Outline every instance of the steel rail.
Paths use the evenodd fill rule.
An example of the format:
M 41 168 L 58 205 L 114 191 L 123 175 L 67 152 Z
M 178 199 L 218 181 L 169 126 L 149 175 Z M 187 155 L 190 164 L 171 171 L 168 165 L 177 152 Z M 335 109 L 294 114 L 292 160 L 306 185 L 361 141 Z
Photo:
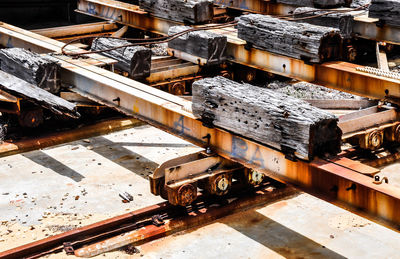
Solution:
M 373 218 L 377 217 L 389 226 L 398 226 L 400 222 L 400 211 L 396 209 L 400 206 L 400 189 L 388 184 L 375 185 L 372 178 L 354 171 L 370 173 L 377 170 L 352 160 L 339 157 L 332 163 L 318 158 L 311 162 L 299 160 L 295 161 L 289 160 L 286 155 L 272 148 L 218 128 L 206 128 L 190 111 L 191 102 L 153 88 L 82 61 L 61 56 L 54 56 L 60 60 L 62 68 L 62 78 L 64 82 L 74 87 L 72 90 L 90 99 L 122 111 L 165 131 L 182 138 L 200 147 L 209 147 L 216 153 L 228 159 L 235 161 L 273 177 L 293 184 L 302 189 L 330 202 L 357 212 L 363 211 L 362 215 Z M 24 34 L 22 29 L 18 29 L 19 33 L 27 37 L 31 33 Z M 0 26 L 0 36 L 5 31 L 4 27 Z M 11 37 L 16 34 L 10 33 L 6 34 Z M 209 137 L 209 143 L 204 137 Z M 385 83 L 375 79 L 381 84 Z M 25 45 L 30 42 L 26 40 Z
M 135 221 L 140 220 L 146 217 L 160 213 L 171 207 L 171 206 L 168 202 L 161 203 L 147 207 L 115 217 L 73 230 L 53 236 L 2 252 L 0 252 L 0 258 L 5 259 L 18 258 L 22 258 L 30 256 L 50 250 L 63 245 L 64 242 L 73 241 L 85 236 L 88 236 L 103 232 L 115 228 L 120 225 L 132 223 Z
M 224 198 L 216 199 L 212 197 L 205 197 L 201 196 L 193 206 L 178 209 L 166 202 L 147 207 L 70 231 L 50 237 L 2 252 L 0 252 L 0 258 L 4 259 L 35 258 L 52 253 L 61 252 L 64 248 L 63 244 L 69 242 L 75 249 L 75 255 L 88 257 L 105 252 L 113 248 L 112 245 L 116 245 L 123 246 L 123 242 L 130 244 L 134 241 L 136 242 L 145 242 L 169 235 L 178 232 L 210 223 L 214 220 L 242 211 L 267 204 L 286 197 L 296 194 L 298 191 L 293 188 L 274 181 L 271 181 L 264 184 L 253 191 L 243 190 L 231 194 Z M 166 222 L 156 225 L 152 224 L 152 217 L 158 215 L 166 215 L 159 217 Z M 113 232 L 118 235 L 125 232 L 120 230 L 124 230 L 131 231 L 121 236 L 114 236 Z M 128 230 L 132 226 L 134 230 Z M 120 242 L 112 242 L 117 239 Z M 135 236 L 134 240 L 130 236 Z M 111 236 L 107 235 L 110 231 Z M 83 248 L 82 245 L 88 245 Z

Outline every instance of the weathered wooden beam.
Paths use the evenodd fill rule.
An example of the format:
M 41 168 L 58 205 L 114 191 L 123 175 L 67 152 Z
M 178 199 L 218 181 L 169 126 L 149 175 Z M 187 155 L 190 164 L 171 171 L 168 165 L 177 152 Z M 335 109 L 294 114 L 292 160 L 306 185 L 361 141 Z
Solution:
M 182 22 L 190 24 L 194 24 L 203 23 L 212 20 L 213 16 L 213 2 L 209 0 L 139 0 L 139 6 L 145 10 L 149 12 L 155 16 L 175 21 Z
M 398 26 L 400 26 L 400 0 L 372 0 L 369 9 L 369 17 L 373 18 L 377 18 L 389 25 Z
M 335 28 L 339 29 L 341 34 L 343 38 L 352 38 L 352 33 L 354 17 L 351 13 L 331 13 L 321 16 L 317 16 L 328 12 L 320 9 L 305 7 L 299 7 L 294 10 L 294 18 L 300 18 L 314 16 L 316 16 L 312 18 L 308 18 L 303 20 L 298 21 L 316 25 Z
M 25 98 L 33 103 L 38 105 L 51 111 L 56 114 L 62 115 L 66 115 L 70 117 L 77 118 L 81 116 L 77 113 L 75 104 L 73 104 L 57 96 L 52 94 L 45 90 L 27 82 L 13 75 L 7 73 L 3 71 L 0 71 L 0 88 L 10 93 L 15 96 Z
M 226 55 L 227 38 L 226 36 L 208 31 L 194 31 L 181 36 L 173 40 L 168 42 L 168 47 L 174 49 L 199 57 L 203 58 L 207 60 L 207 64 L 217 64 L 222 62 L 226 60 L 227 56 Z M 171 35 L 190 29 L 192 27 L 184 26 L 175 26 L 170 28 L 168 34 Z
M 276 0 L 277 3 L 292 5 L 297 6 L 310 7 L 325 8 L 338 7 L 346 5 L 346 4 L 351 1 L 341 0 Z
M 128 72 L 130 77 L 135 79 L 142 78 L 146 77 L 150 75 L 151 63 L 151 50 L 145 47 L 141 46 L 131 46 L 104 52 L 101 54 L 119 61 L 115 66 L 118 69 L 122 71 Z M 91 50 L 97 51 L 98 50 L 107 50 L 115 47 L 122 46 L 126 46 L 132 43 L 125 40 L 116 39 L 108 38 L 97 38 L 92 42 Z
M 56 61 L 52 60 L 51 59 L 21 48 L 0 49 L 0 69 L 4 71 L 20 78 L 52 93 L 58 93 L 60 89 L 60 79 L 59 70 L 60 68 Z
M 205 125 L 217 126 L 276 148 L 285 153 L 292 154 L 301 159 L 310 160 L 319 155 L 330 154 L 336 154 L 340 151 L 341 131 L 337 125 L 338 119 L 332 114 L 317 108 L 302 100 L 267 89 L 261 88 L 247 84 L 241 84 L 222 77 L 215 77 L 196 81 L 192 87 L 193 96 L 192 105 L 193 113 L 201 119 Z
M 350 6 L 352 8 L 357 8 L 363 6 L 364 6 L 371 3 L 371 0 L 352 0 Z
M 237 26 L 238 30 L 238 37 L 259 48 L 275 53 L 303 60 L 309 62 L 318 63 L 329 60 L 335 60 L 339 58 L 341 53 L 342 38 L 339 29 L 314 25 L 310 24 L 283 20 L 266 15 L 253 14 L 245 15 L 239 17 Z

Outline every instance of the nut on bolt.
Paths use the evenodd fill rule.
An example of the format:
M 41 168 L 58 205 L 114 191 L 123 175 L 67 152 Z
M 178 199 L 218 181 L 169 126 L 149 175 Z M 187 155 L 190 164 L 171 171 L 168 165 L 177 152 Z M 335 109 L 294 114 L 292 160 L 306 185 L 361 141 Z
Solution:
M 245 173 L 247 182 L 251 185 L 255 186 L 261 184 L 264 178 L 264 174 L 255 170 L 251 169 L 247 169 Z
M 381 130 L 374 130 L 369 133 L 365 134 L 365 135 L 360 137 L 359 140 L 360 147 L 366 149 L 375 150 L 381 147 L 383 143 L 384 139 L 384 132 Z
M 178 204 L 182 206 L 186 206 L 190 204 L 197 199 L 197 187 L 191 184 L 185 184 L 181 186 L 180 186 L 177 193 L 178 197 Z
M 224 173 L 220 174 L 209 177 L 206 183 L 205 188 L 206 189 L 208 193 L 216 195 L 223 195 L 227 194 L 232 184 L 232 175 L 231 175 L 227 173 Z

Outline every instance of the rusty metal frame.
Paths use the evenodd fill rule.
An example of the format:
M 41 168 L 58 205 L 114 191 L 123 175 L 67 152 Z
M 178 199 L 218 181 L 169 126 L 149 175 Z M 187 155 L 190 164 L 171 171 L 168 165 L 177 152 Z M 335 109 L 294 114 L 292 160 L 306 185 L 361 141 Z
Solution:
M 0 22 L 0 45 L 7 47 L 17 47 L 24 48 L 28 49 L 37 53 L 61 53 L 61 49 L 65 44 L 61 42 L 38 34 L 25 30 L 19 28 L 15 26 Z M 88 57 L 87 62 L 97 66 L 102 66 L 115 64 L 117 61 L 113 59 L 103 56 L 96 54 L 89 54 L 85 56 Z M 79 48 L 72 46 L 68 46 L 67 49 L 69 51 L 76 52 L 80 52 L 85 51 Z
M 147 28 L 147 30 L 158 34 L 167 34 L 169 27 L 177 25 L 183 25 L 183 23 L 175 22 L 160 18 L 150 16 L 148 13 L 140 9 L 138 6 L 121 2 L 118 2 L 106 0 L 78 0 L 77 7 L 77 12 L 90 15 L 99 18 L 114 21 L 122 24 L 141 29 L 142 28 Z
M 304 61 L 284 56 L 253 48 L 247 49 L 245 41 L 238 39 L 236 30 L 231 28 L 213 30 L 216 32 L 226 35 L 228 39 L 227 54 L 231 57 L 230 61 L 276 74 L 304 81 L 311 82 L 340 90 L 367 97 L 380 99 L 393 98 L 393 102 L 398 102 L 397 98 L 400 98 L 400 80 L 377 76 L 362 72 L 356 70 L 357 65 L 346 62 L 333 62 L 322 64 L 308 64 Z M 155 28 L 159 34 L 166 34 L 171 24 L 164 23 L 164 20 L 150 16 L 146 13 L 138 13 L 138 11 L 130 11 L 125 8 L 119 11 L 122 15 L 123 22 L 121 23 L 141 29 L 154 31 Z M 112 10 L 119 10 L 115 1 L 109 0 L 80 0 L 78 3 L 78 9 L 83 13 L 105 19 L 109 19 L 113 20 L 115 17 L 109 17 L 103 13 L 115 12 Z M 125 12 L 131 12 L 135 19 L 124 19 L 129 15 Z M 137 21 L 136 17 L 141 17 L 148 22 Z
M 333 203 L 341 205 L 345 204 L 356 210 L 361 208 L 372 214 L 395 224 L 400 224 L 400 211 L 395 209 L 400 203 L 400 190 L 390 185 L 373 185 L 373 179 L 357 172 L 361 170 L 373 170 L 355 161 L 343 164 L 340 160 L 332 162 L 321 159 L 316 159 L 310 163 L 301 160 L 295 161 L 288 160 L 283 153 L 245 138 L 236 136 L 224 130 L 215 128 L 211 129 L 206 127 L 189 112 L 190 102 L 163 92 L 157 92 L 148 86 L 111 73 L 96 67 L 88 67 L 78 61 L 63 63 L 64 70 L 63 78 L 68 79 L 70 83 L 76 86 L 75 91 L 89 98 L 113 107 L 186 140 L 201 147 L 209 147 L 218 154 L 224 157 L 241 163 L 256 170 L 261 171 L 268 175 L 291 183 L 302 189 L 312 193 Z M 204 140 L 204 136 L 210 136 L 209 144 Z M 112 101 L 119 97 L 119 102 Z
M 290 160 L 282 153 L 272 148 L 218 128 L 206 128 L 191 112 L 191 102 L 161 91 L 95 66 L 84 60 L 78 60 L 60 56 L 54 56 L 61 61 L 63 82 L 75 86 L 74 91 L 88 98 L 132 115 L 139 119 L 201 147 L 208 147 L 217 154 L 228 159 L 235 161 L 273 177 L 293 184 L 297 187 L 329 201 L 357 212 L 361 211 L 363 215 L 377 217 L 389 224 L 398 226 L 400 222 L 400 213 L 397 209 L 400 205 L 400 189 L 388 184 L 375 185 L 372 178 L 362 174 L 365 170 L 370 171 L 374 169 L 355 161 L 338 158 L 333 160 L 316 159 L 311 162 Z M 24 33 L 23 29 L 17 29 L 19 36 L 23 35 L 29 40 L 29 33 Z M 376 78 L 379 86 L 385 85 L 387 81 Z M 11 38 L 15 35 L 13 31 L 8 31 L 6 35 Z M 35 41 L 33 36 L 32 41 L 25 41 L 25 46 L 30 42 L 34 47 Z M 0 29 L 0 35 L 4 36 L 4 24 Z M 370 78 L 364 75 L 364 80 Z M 204 140 L 207 135 L 209 141 Z

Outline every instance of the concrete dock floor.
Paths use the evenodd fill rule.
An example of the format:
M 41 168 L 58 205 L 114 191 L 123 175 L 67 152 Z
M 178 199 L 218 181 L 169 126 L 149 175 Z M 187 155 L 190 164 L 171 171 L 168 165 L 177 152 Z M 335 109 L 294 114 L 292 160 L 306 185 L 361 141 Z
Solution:
M 150 126 L 141 126 L 103 136 L 91 138 L 37 151 L 0 158 L 0 252 L 30 242 L 162 201 L 160 197 L 153 196 L 149 191 L 148 174 L 161 163 L 175 157 L 198 151 L 200 149 L 182 140 Z M 97 258 L 276 258 L 280 257 L 293 258 L 325 257 L 330 258 L 399 258 L 398 249 L 400 242 L 400 234 L 307 194 L 300 193 L 280 201 L 222 219 L 196 230 L 192 230 L 139 246 L 139 254 L 129 255 L 122 251 L 113 251 Z M 135 197 L 132 203 L 122 203 L 118 194 L 125 191 Z M 75 258 L 64 254 L 55 254 L 48 258 Z

